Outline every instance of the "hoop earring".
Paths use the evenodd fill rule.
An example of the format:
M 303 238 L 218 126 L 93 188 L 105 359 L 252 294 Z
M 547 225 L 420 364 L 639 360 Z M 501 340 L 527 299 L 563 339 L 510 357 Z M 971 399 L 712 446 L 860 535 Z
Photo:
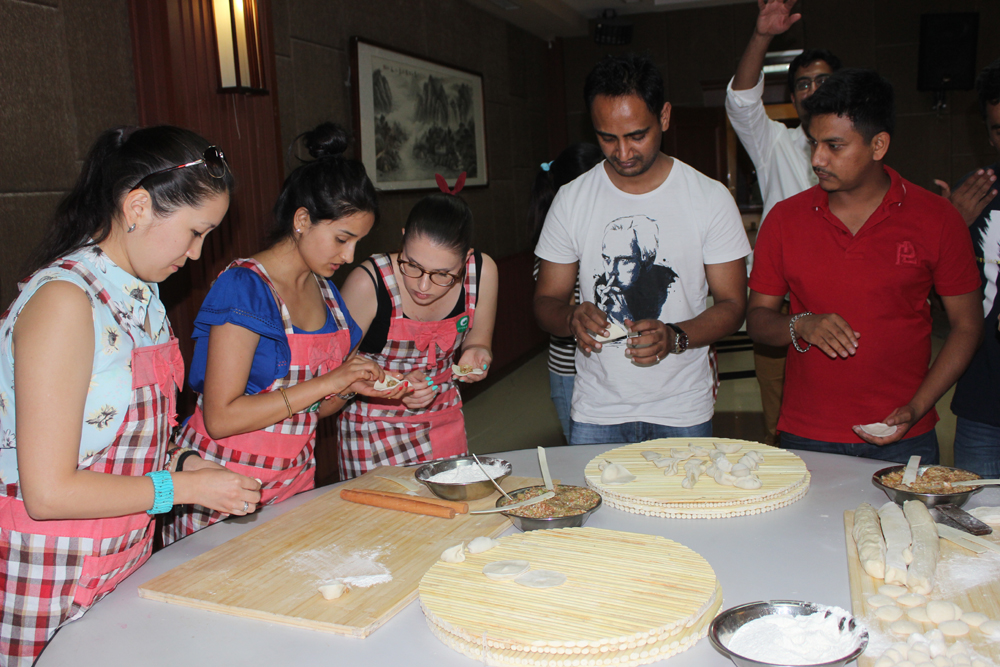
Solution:
M 127 229 L 127 233 L 129 233 L 133 232 L 136 228 L 136 223 L 134 223 Z

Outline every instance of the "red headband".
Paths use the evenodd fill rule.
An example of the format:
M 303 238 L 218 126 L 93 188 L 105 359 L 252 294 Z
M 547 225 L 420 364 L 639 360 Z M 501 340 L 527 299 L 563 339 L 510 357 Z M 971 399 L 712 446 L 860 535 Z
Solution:
M 441 191 L 446 194 L 458 195 L 459 192 L 463 189 L 466 179 L 466 173 L 464 170 L 457 178 L 454 188 L 449 188 L 446 179 L 440 174 L 435 174 L 435 179 Z

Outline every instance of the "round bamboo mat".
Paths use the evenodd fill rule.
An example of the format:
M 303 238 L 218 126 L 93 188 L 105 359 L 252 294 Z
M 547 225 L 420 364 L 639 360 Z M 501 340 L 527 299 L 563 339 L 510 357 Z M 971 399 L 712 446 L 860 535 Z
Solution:
M 638 514 L 671 518 L 725 518 L 766 512 L 795 502 L 807 493 L 810 481 L 810 475 L 803 461 L 790 451 L 754 442 L 719 438 L 673 438 L 655 440 L 627 445 L 604 453 L 590 461 L 585 468 L 586 484 L 602 495 L 603 501 L 614 507 Z M 743 448 L 726 458 L 735 463 L 747 450 L 757 450 L 765 457 L 756 473 L 763 483 L 760 489 L 748 490 L 720 485 L 704 474 L 692 490 L 680 486 L 685 477 L 682 472 L 672 476 L 665 476 L 663 470 L 640 456 L 643 451 L 656 451 L 668 457 L 671 448 L 687 448 L 688 444 L 700 445 L 711 450 L 716 442 L 741 444 Z M 637 479 L 620 485 L 601 484 L 599 463 L 605 460 L 624 465 Z
M 432 632 L 448 646 L 488 665 L 639 665 L 660 660 L 687 649 L 703 636 L 722 603 L 722 593 L 711 566 L 698 554 L 684 546 L 661 537 L 589 528 L 531 531 L 502 538 L 500 546 L 481 554 L 467 554 L 464 563 L 436 563 L 422 578 L 419 590 L 421 605 Z M 483 565 L 498 560 L 529 560 L 533 569 L 552 569 L 567 575 L 567 583 L 550 589 L 531 589 L 511 581 L 492 581 L 481 573 Z

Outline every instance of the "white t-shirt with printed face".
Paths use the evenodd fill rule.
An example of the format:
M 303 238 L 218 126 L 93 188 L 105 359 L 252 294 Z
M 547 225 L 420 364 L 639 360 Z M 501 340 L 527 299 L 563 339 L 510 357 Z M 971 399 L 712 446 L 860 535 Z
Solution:
M 636 195 L 623 192 L 612 183 L 602 163 L 559 190 L 549 210 L 535 253 L 540 258 L 557 264 L 579 263 L 579 284 L 583 301 L 594 303 L 614 321 L 656 319 L 665 323 L 686 321 L 705 311 L 708 289 L 704 265 L 730 262 L 747 256 L 751 249 L 736 205 L 726 187 L 676 159 L 666 180 L 652 192 Z M 713 385 L 707 347 L 693 348 L 679 355 L 670 354 L 653 366 L 638 366 L 625 356 L 625 340 L 603 344 L 603 349 L 588 356 L 576 350 L 577 374 L 571 412 L 574 421 L 605 425 L 639 421 L 670 426 L 692 426 L 710 420 L 714 412 Z

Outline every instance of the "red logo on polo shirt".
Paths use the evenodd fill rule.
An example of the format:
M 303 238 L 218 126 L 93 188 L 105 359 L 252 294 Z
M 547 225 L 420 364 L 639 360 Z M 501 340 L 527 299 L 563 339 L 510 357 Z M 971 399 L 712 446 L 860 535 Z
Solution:
M 917 265 L 917 256 L 915 248 L 911 242 L 907 241 L 897 242 L 897 250 L 896 265 Z

